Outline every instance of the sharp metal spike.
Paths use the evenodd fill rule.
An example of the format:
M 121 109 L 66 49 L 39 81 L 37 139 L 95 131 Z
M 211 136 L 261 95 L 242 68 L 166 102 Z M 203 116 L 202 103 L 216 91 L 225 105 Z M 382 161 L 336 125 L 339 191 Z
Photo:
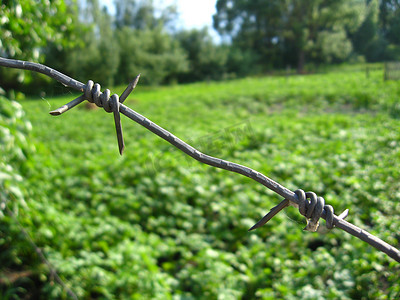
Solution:
M 132 81 L 121 95 L 119 99 L 121 104 L 122 103 L 123 103 L 136 86 L 139 80 L 141 74 L 138 74 L 134 80 Z
M 115 94 L 111 96 L 111 103 L 113 111 L 115 125 L 120 155 L 122 155 L 125 147 L 122 130 L 121 120 L 120 116 L 119 107 L 118 95 Z
M 344 219 L 348 216 L 349 210 L 350 209 L 347 209 L 341 213 L 338 217 L 340 219 Z
M 74 107 L 82 102 L 86 99 L 85 96 L 86 95 L 82 95 L 68 103 L 61 107 L 57 109 L 50 112 L 51 115 L 56 116 L 60 115 Z
M 260 227 L 267 223 L 270 220 L 278 213 L 283 209 L 289 205 L 289 200 L 285 199 L 284 200 L 280 202 L 277 206 L 273 207 L 264 217 L 248 230 L 249 231 L 251 231 Z

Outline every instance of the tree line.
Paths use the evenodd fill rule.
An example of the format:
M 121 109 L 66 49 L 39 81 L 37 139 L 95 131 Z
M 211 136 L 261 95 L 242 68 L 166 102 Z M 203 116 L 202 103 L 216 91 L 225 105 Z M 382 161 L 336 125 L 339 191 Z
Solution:
M 84 82 L 90 78 L 105 86 L 125 84 L 140 72 L 142 76 L 142 82 L 153 85 L 204 80 L 216 80 L 265 73 L 276 69 L 295 68 L 300 73 L 320 65 L 347 62 L 371 62 L 400 59 L 400 0 L 216 0 L 216 13 L 213 17 L 213 26 L 223 38 L 223 43 L 215 43 L 207 29 L 184 30 L 177 27 L 178 12 L 176 6 L 158 7 L 153 0 L 114 0 L 115 14 L 111 15 L 107 9 L 101 6 L 98 0 L 70 0 L 44 1 L 24 0 L 20 1 L 2 1 L 0 23 L 0 56 L 36 61 L 47 64 Z M 40 75 L 0 69 L 1 86 L 6 90 L 26 87 L 30 91 L 52 85 L 49 80 Z
M 307 62 L 315 65 L 322 64 L 339 63 L 349 61 L 365 61 L 372 62 L 388 60 L 395 60 L 400 58 L 400 1 L 396 0 L 259 0 L 252 1 L 243 0 L 218 0 L 216 4 L 217 14 L 213 16 L 215 28 L 222 34 L 228 35 L 232 40 L 232 44 L 242 50 L 250 51 L 253 58 L 261 68 L 282 68 L 289 65 L 297 67 L 298 72 L 303 72 Z

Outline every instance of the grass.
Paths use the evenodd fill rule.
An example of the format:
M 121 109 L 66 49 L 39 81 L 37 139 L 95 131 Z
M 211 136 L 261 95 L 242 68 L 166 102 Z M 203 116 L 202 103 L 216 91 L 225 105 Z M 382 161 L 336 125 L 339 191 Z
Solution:
M 25 182 L 27 207 L 20 207 L 20 219 L 61 275 L 80 298 L 185 299 L 297 299 L 362 299 L 386 299 L 400 296 L 399 265 L 370 246 L 337 229 L 328 232 L 322 224 L 319 233 L 302 232 L 305 222 L 295 209 L 289 208 L 261 229 L 248 233 L 247 229 L 282 199 L 264 187 L 242 176 L 202 165 L 190 159 L 167 143 L 130 120 L 122 117 L 126 147 L 124 156 L 119 156 L 112 115 L 100 110 L 85 110 L 82 106 L 58 117 L 49 116 L 49 111 L 73 99 L 73 95 L 67 94 L 59 98 L 31 99 L 21 102 L 33 128 L 30 137 L 37 149 L 26 163 Z M 252 167 L 292 190 L 299 188 L 314 191 L 335 207 L 338 214 L 347 208 L 351 209 L 348 220 L 400 248 L 399 226 L 400 202 L 400 131 L 399 82 L 384 82 L 382 71 L 372 70 L 367 79 L 364 72 L 337 72 L 319 75 L 253 78 L 145 89 L 139 85 L 127 102 L 130 107 L 206 153 Z M 58 285 L 51 285 L 51 278 L 41 276 L 41 293 L 47 298 L 67 297 Z M 120 94 L 125 87 L 118 87 L 113 90 Z M 23 262 L 28 268 L 33 257 Z M 13 259 L 24 254 L 12 252 Z

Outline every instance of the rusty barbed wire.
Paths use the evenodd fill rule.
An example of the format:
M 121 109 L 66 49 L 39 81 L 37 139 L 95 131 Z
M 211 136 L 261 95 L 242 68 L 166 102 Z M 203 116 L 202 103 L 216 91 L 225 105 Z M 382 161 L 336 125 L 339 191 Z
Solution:
M 86 85 L 62 73 L 42 64 L 4 58 L 0 58 L 0 66 L 29 70 L 44 74 L 60 82 L 64 85 L 83 93 L 80 97 L 49 113 L 53 115 L 60 115 L 87 99 L 108 112 L 113 112 L 119 147 L 121 156 L 124 146 L 121 122 L 119 115 L 120 113 L 146 128 L 196 160 L 202 163 L 246 176 L 260 183 L 285 199 L 275 207 L 249 230 L 253 230 L 265 224 L 284 208 L 291 205 L 299 209 L 300 214 L 306 217 L 307 221 L 306 231 L 316 231 L 319 225 L 319 218 L 327 220 L 327 228 L 339 228 L 360 239 L 386 254 L 400 263 L 400 251 L 377 237 L 362 229 L 344 220 L 348 214 L 348 209 L 338 216 L 334 214 L 333 206 L 325 205 L 325 200 L 312 192 L 306 193 L 302 190 L 291 191 L 263 174 L 245 166 L 204 154 L 175 136 L 171 133 L 125 105 L 123 103 L 136 86 L 139 79 L 139 75 L 130 83 L 119 98 L 117 94 L 112 95 L 107 88 L 103 93 L 99 84 L 95 84 L 90 80 Z

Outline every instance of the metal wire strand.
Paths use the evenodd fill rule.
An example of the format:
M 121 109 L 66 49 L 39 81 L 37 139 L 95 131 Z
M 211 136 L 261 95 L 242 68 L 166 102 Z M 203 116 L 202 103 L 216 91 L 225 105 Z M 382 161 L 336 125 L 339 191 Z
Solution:
M 221 159 L 204 154 L 175 136 L 171 133 L 130 108 L 124 105 L 123 102 L 136 85 L 139 78 L 139 74 L 128 86 L 121 96 L 118 104 L 119 112 L 141 125 L 168 142 L 183 152 L 200 162 L 208 165 L 244 175 L 260 183 L 284 198 L 282 202 L 271 210 L 269 213 L 250 229 L 251 230 L 258 228 L 267 222 L 281 210 L 290 204 L 297 207 L 302 206 L 301 210 L 309 220 L 309 226 L 305 229 L 312 230 L 316 229 L 320 217 L 327 220 L 328 227 L 337 227 L 362 240 L 379 250 L 383 252 L 398 262 L 400 262 L 400 251 L 377 237 L 358 227 L 344 220 L 347 215 L 348 209 L 339 216 L 334 215 L 333 208 L 324 204 L 323 198 L 314 196 L 310 191 L 305 197 L 311 200 L 306 202 L 303 198 L 303 192 L 297 191 L 293 192 L 263 174 L 245 166 Z M 80 82 L 46 66 L 39 64 L 28 62 L 3 58 L 0 57 L 0 65 L 6 67 L 31 70 L 42 73 L 66 85 L 85 94 L 74 100 L 55 111 L 50 113 L 54 115 L 58 115 L 64 112 L 90 97 L 87 93 L 87 86 Z

